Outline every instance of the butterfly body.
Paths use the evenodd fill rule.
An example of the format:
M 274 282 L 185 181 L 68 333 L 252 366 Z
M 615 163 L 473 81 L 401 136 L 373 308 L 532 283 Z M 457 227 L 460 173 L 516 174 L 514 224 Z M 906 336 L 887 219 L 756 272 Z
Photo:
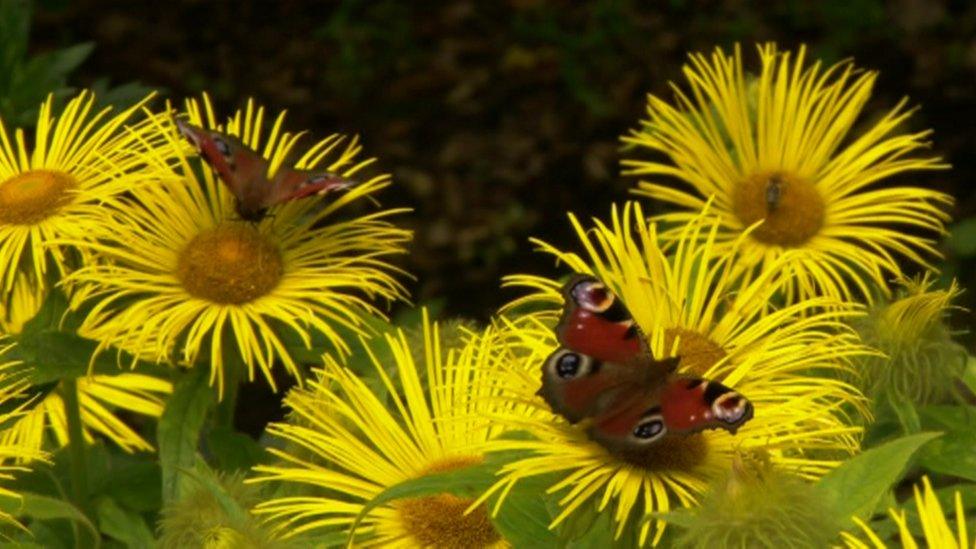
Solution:
M 565 309 L 555 331 L 561 346 L 548 357 L 543 365 L 542 386 L 539 393 L 554 411 L 572 423 L 587 422 L 589 436 L 609 449 L 638 450 L 668 435 L 688 434 L 707 429 L 723 428 L 733 433 L 754 414 L 751 403 L 740 394 L 717 382 L 677 374 L 679 358 L 654 359 L 641 332 L 623 303 L 612 294 L 603 283 L 590 276 L 576 276 L 564 286 Z
M 269 178 L 269 162 L 256 151 L 248 147 L 236 137 L 219 131 L 205 129 L 177 119 L 176 125 L 180 133 L 194 145 L 201 157 L 214 171 L 235 197 L 235 209 L 242 219 L 253 222 L 259 221 L 265 217 L 269 208 L 282 203 L 315 195 L 320 195 L 353 186 L 357 182 L 327 170 L 306 170 L 295 168 L 281 167 Z

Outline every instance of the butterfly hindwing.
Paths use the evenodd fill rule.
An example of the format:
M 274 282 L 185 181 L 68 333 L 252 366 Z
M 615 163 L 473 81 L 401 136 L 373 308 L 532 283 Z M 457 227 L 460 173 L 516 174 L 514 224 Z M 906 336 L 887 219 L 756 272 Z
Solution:
M 719 382 L 696 378 L 676 377 L 670 379 L 663 389 L 660 397 L 662 416 L 670 432 L 690 433 L 706 429 L 722 428 L 734 433 L 744 423 L 753 417 L 753 406 L 744 396 Z
M 658 441 L 666 435 L 685 435 L 708 429 L 724 429 L 734 434 L 740 426 L 753 417 L 753 406 L 745 397 L 720 383 L 701 379 L 675 376 L 655 391 L 633 389 L 620 392 L 613 405 L 594 419 L 589 431 L 591 437 L 612 451 L 637 452 Z
M 272 191 L 268 196 L 265 208 L 281 203 L 314 195 L 323 195 L 336 190 L 347 189 L 355 185 L 356 181 L 327 170 L 305 170 L 290 168 L 282 168 L 277 173 L 272 184 Z

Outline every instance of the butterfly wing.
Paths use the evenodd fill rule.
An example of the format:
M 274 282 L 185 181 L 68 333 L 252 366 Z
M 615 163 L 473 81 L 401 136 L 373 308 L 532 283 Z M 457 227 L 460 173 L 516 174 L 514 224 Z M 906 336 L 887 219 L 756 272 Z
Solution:
M 624 304 L 600 281 L 590 275 L 576 275 L 563 286 L 564 310 L 555 331 L 558 339 L 563 346 L 605 362 L 630 363 L 639 357 L 650 357 L 646 342 L 636 323 Z
M 215 171 L 237 200 L 238 212 L 246 219 L 259 218 L 272 188 L 267 176 L 268 162 L 260 154 L 244 145 L 240 140 L 233 136 L 213 130 L 207 130 L 176 118 L 176 124 L 179 132 L 193 144 L 204 161 Z
M 272 191 L 267 195 L 264 207 L 269 207 L 281 203 L 314 195 L 323 195 L 336 190 L 347 189 L 357 184 L 358 182 L 327 170 L 304 170 L 289 168 L 282 168 L 277 173 L 272 184 Z
M 617 403 L 595 418 L 589 432 L 592 438 L 611 450 L 633 452 L 656 442 L 668 434 L 686 435 L 708 429 L 724 429 L 734 434 L 740 426 L 752 418 L 754 410 L 751 402 L 737 392 L 718 382 L 695 378 L 674 377 L 657 391 L 650 393 L 635 391 L 629 391 L 624 398 L 618 398 Z

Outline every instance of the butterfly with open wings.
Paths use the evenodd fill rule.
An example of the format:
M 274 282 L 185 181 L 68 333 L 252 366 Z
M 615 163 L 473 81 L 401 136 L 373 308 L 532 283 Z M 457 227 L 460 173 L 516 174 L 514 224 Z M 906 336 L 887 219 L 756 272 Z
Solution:
M 269 162 L 256 151 L 248 147 L 239 138 L 214 130 L 207 130 L 176 118 L 175 123 L 180 133 L 194 145 L 201 157 L 215 172 L 235 197 L 235 209 L 243 220 L 257 222 L 264 218 L 269 208 L 282 203 L 315 195 L 323 195 L 333 191 L 352 187 L 358 182 L 327 170 L 305 170 L 292 167 L 280 167 L 271 179 L 267 175 Z
M 602 282 L 589 275 L 576 275 L 563 288 L 565 304 L 562 316 L 555 330 L 560 346 L 544 362 L 540 394 L 554 411 L 572 423 L 588 420 L 590 437 L 610 450 L 633 451 L 645 448 L 669 434 L 688 434 L 707 429 L 723 428 L 733 433 L 753 416 L 753 406 L 745 397 L 721 383 L 676 373 L 680 358 L 654 359 L 641 332 L 624 304 Z

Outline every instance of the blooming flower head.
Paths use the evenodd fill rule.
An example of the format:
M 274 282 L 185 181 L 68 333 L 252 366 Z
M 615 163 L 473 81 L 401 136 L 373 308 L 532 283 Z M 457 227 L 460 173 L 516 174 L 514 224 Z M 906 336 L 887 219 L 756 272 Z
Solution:
M 866 523 L 858 518 L 854 520 L 862 528 L 863 538 L 850 533 L 843 534 L 846 546 L 851 549 L 885 549 L 889 547 L 901 547 L 905 549 L 917 549 L 921 547 L 952 549 L 976 549 L 976 536 L 971 537 L 967 530 L 966 515 L 961 494 L 957 490 L 954 495 L 954 504 L 955 520 L 951 520 L 944 511 L 928 478 L 923 476 L 921 491 L 918 486 L 914 486 L 914 498 L 918 516 L 921 526 L 921 537 L 914 533 L 904 510 L 890 509 L 889 514 L 898 526 L 898 544 L 894 545 L 887 543 Z
M 4 410 L 0 415 L 0 423 L 6 425 L 15 420 L 22 414 L 25 403 L 25 391 L 28 387 L 28 383 L 19 373 L 12 371 L 14 366 L 2 356 L 9 350 L 10 344 L 0 339 L 0 405 Z M 2 485 L 13 479 L 17 473 L 26 470 L 23 463 L 47 460 L 48 456 L 45 452 L 15 439 L 0 438 L 0 496 L 17 499 L 21 497 L 17 492 Z M 12 514 L 5 510 L 0 510 L 0 526 L 10 525 L 23 528 Z
M 429 322 L 424 312 L 422 361 L 415 361 L 408 336 L 401 330 L 365 347 L 379 381 L 379 390 L 328 356 L 317 380 L 304 389 L 293 389 L 284 400 L 293 412 L 288 422 L 269 425 L 268 432 L 291 443 L 292 450 L 269 450 L 282 460 L 280 464 L 254 467 L 259 482 L 276 481 L 304 491 L 301 495 L 276 498 L 258 505 L 254 512 L 265 514 L 284 531 L 293 535 L 305 532 L 348 532 L 364 505 L 386 489 L 407 480 L 481 463 L 485 443 L 500 431 L 490 418 L 511 404 L 496 397 L 489 378 L 495 374 L 484 366 L 491 336 L 475 337 L 461 348 L 443 348 L 438 326 Z M 355 530 L 357 544 L 387 547 L 491 547 L 507 545 L 493 526 L 483 506 L 464 514 L 473 501 L 456 495 L 442 494 L 395 501 L 372 509 Z
M 867 316 L 854 319 L 852 324 L 866 344 L 881 351 L 884 355 L 864 356 L 856 361 L 856 376 L 850 379 L 872 397 L 893 397 L 896 402 L 907 400 L 918 404 L 935 403 L 947 399 L 957 377 L 962 374 L 966 361 L 966 350 L 953 340 L 953 332 L 946 324 L 946 318 L 954 307 L 953 302 L 962 291 L 954 280 L 947 289 L 933 289 L 934 279 L 929 273 L 918 279 L 902 279 L 893 299 L 880 300 L 870 307 Z
M 850 300 L 855 291 L 870 300 L 872 283 L 886 292 L 886 277 L 901 275 L 897 255 L 927 267 L 926 255 L 937 256 L 931 237 L 916 233 L 943 234 L 951 197 L 932 190 L 892 183 L 893 178 L 908 172 L 947 168 L 940 158 L 924 155 L 930 131 L 907 133 L 900 129 L 913 113 L 905 100 L 857 134 L 851 132 L 871 94 L 877 72 L 857 70 L 849 60 L 824 69 L 819 61 L 807 64 L 805 47 L 794 53 L 777 51 L 775 44 L 758 47 L 762 70 L 754 81 L 747 80 L 738 46 L 731 57 L 719 48 L 709 57 L 694 53 L 684 71 L 691 93 L 674 86 L 677 107 L 650 95 L 646 120 L 624 140 L 635 149 L 663 153 L 667 160 L 624 159 L 624 174 L 641 177 L 636 193 L 677 205 L 681 210 L 659 216 L 670 223 L 687 220 L 711 198 L 722 221 L 717 244 L 726 248 L 754 224 L 761 222 L 742 243 L 743 262 L 768 270 L 776 261 L 787 273 L 787 293 L 792 299 L 820 294 Z M 662 176 L 685 183 L 685 189 L 655 180 Z M 797 251 L 786 264 L 778 261 L 788 250 Z
M 52 268 L 62 276 L 71 265 L 69 247 L 58 242 L 66 238 L 85 238 L 90 229 L 102 219 L 99 209 L 104 201 L 133 188 L 147 177 L 142 152 L 143 146 L 154 144 L 159 137 L 149 119 L 127 126 L 150 97 L 117 114 L 111 114 L 111 107 L 95 111 L 95 98 L 91 93 L 83 92 L 69 101 L 60 114 L 53 113 L 55 100 L 52 95 L 41 105 L 34 135 L 28 138 L 22 129 L 16 129 L 11 136 L 0 119 L 0 300 L 7 298 L 21 272 L 27 272 L 37 285 L 44 282 L 46 273 Z
M 734 434 L 721 430 L 667 437 L 636 452 L 611 451 L 590 439 L 585 430 L 550 412 L 548 406 L 537 397 L 543 361 L 558 345 L 552 330 L 563 306 L 558 281 L 527 275 L 510 276 L 507 283 L 532 288 L 533 293 L 514 302 L 502 318 L 505 344 L 496 349 L 498 377 L 505 393 L 545 414 L 549 419 L 527 421 L 513 414 L 498 421 L 535 434 L 536 441 L 496 441 L 493 448 L 531 450 L 533 455 L 504 466 L 502 479 L 492 490 L 504 490 L 523 478 L 549 474 L 559 478 L 548 490 L 557 496 L 560 508 L 552 527 L 571 519 L 576 512 L 592 505 L 613 516 L 616 537 L 635 524 L 638 544 L 659 541 L 664 524 L 653 516 L 677 506 L 693 506 L 712 478 L 728 468 L 735 454 L 761 455 L 774 466 L 807 478 L 817 478 L 838 463 L 834 460 L 859 448 L 859 428 L 850 425 L 847 409 L 862 408 L 860 396 L 851 386 L 815 372 L 849 369 L 849 359 L 866 352 L 836 317 L 855 314 L 849 310 L 814 312 L 830 303 L 826 298 L 807 300 L 769 311 L 769 301 L 778 288 L 774 269 L 741 285 L 735 274 L 735 249 L 718 253 L 719 221 L 706 213 L 689 220 L 670 251 L 660 248 L 656 224 L 645 222 L 640 205 L 628 204 L 622 210 L 614 209 L 610 225 L 598 221 L 589 231 L 573 216 L 571 220 L 586 254 L 582 256 L 539 242 L 540 248 L 574 271 L 590 273 L 606 284 L 631 312 L 655 357 L 680 356 L 679 372 L 718 381 L 738 391 L 753 403 L 755 416 Z
M 171 382 L 149 375 L 127 372 L 114 375 L 96 375 L 77 379 L 82 427 L 85 438 L 91 440 L 95 434 L 106 437 L 126 451 L 142 450 L 150 451 L 154 448 L 134 430 L 115 414 L 117 410 L 157 418 L 162 414 L 165 398 L 172 390 Z M 56 385 L 41 398 L 33 399 L 23 405 L 21 413 L 0 432 L 0 444 L 16 445 L 38 451 L 43 449 L 49 430 L 59 447 L 68 444 L 68 427 L 64 401 Z M 38 313 L 45 295 L 33 287 L 26 275 L 21 275 L 7 306 L 0 305 L 0 341 L 6 336 L 19 334 L 25 323 Z M 2 367 L 15 383 L 22 383 L 21 377 L 13 374 L 29 372 L 30 365 L 17 362 L 9 362 Z
M 411 234 L 386 221 L 400 209 L 360 214 L 350 211 L 391 183 L 388 174 L 368 178 L 360 172 L 374 161 L 357 159 L 362 149 L 357 139 L 333 134 L 305 149 L 294 164 L 300 169 L 325 168 L 342 176 L 363 181 L 348 191 L 287 202 L 256 223 L 238 219 L 230 192 L 210 170 L 200 166 L 189 145 L 167 121 L 164 145 L 155 148 L 157 166 L 164 169 L 175 156 L 175 166 L 169 176 L 109 204 L 110 220 L 91 249 L 101 260 L 78 271 L 72 278 L 92 308 L 81 329 L 104 343 L 152 360 L 174 360 L 192 364 L 201 355 L 209 359 L 212 380 L 223 393 L 225 360 L 244 363 L 250 380 L 258 368 L 274 388 L 271 369 L 276 361 L 297 378 L 299 370 L 282 336 L 284 331 L 308 348 L 314 339 L 344 353 L 349 349 L 338 329 L 361 331 L 364 315 L 382 313 L 373 300 L 395 300 L 406 293 L 394 276 L 400 272 L 386 261 L 390 255 L 401 253 Z M 268 132 L 264 126 L 265 110 L 250 102 L 223 124 L 218 123 L 208 100 L 186 102 L 189 123 L 225 132 L 262 155 L 272 170 L 281 168 L 301 137 L 283 131 L 284 113 L 278 114 Z

